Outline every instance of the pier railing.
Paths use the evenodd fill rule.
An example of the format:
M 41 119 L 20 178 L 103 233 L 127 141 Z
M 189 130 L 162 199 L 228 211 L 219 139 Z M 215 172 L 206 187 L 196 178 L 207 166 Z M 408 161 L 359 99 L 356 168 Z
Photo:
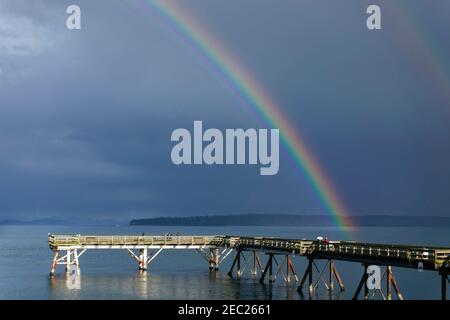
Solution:
M 82 249 L 87 246 L 167 246 L 188 246 L 229 247 L 242 250 L 254 250 L 286 252 L 316 258 L 387 264 L 415 268 L 421 263 L 424 269 L 433 270 L 450 267 L 450 248 L 428 247 L 350 242 L 307 240 L 255 237 L 224 236 L 218 235 L 207 236 L 201 235 L 121 235 L 55 235 L 49 234 L 48 239 L 49 247 L 53 250 L 57 250 L 62 247 L 78 247 Z
M 296 254 L 304 255 L 311 247 L 314 241 L 308 240 L 284 239 L 274 238 L 252 237 L 240 237 L 235 241 L 235 246 L 239 247 L 243 250 L 250 249 L 272 250 L 277 251 L 289 251 Z
M 384 267 L 383 277 L 387 279 L 386 297 L 390 299 L 393 285 L 399 299 L 403 299 L 391 267 L 414 268 L 439 272 L 441 278 L 442 298 L 446 299 L 446 287 L 450 270 L 450 248 L 422 246 L 365 243 L 361 242 L 274 238 L 211 235 L 58 235 L 48 234 L 48 240 L 49 248 L 55 253 L 50 275 L 54 275 L 56 264 L 65 264 L 68 271 L 74 264 L 79 270 L 79 257 L 88 249 L 125 249 L 138 264 L 140 270 L 147 270 L 148 265 L 165 249 L 188 249 L 197 250 L 209 264 L 211 270 L 219 270 L 219 264 L 234 251 L 236 253 L 228 274 L 232 277 L 234 268 L 239 278 L 245 270 L 255 277 L 259 270 L 261 274 L 260 282 L 263 282 L 267 274 L 271 283 L 284 268 L 286 274 L 281 273 L 286 281 L 290 281 L 290 275 L 294 274 L 295 281 L 299 281 L 292 262 L 292 256 L 303 256 L 307 258 L 308 265 L 299 287 L 300 292 L 307 281 L 310 293 L 315 290 L 321 279 L 326 283 L 323 278 L 324 270 L 329 267 L 329 281 L 326 285 L 329 290 L 333 290 L 334 277 L 338 281 L 340 289 L 344 290 L 343 282 L 335 266 L 335 260 L 361 263 L 364 267 L 364 271 L 354 297 L 356 299 L 364 286 L 364 295 L 367 300 L 368 292 L 366 281 L 371 266 Z M 320 279 L 313 283 L 313 274 L 315 270 L 319 271 L 317 261 L 325 261 L 326 265 L 319 274 Z M 264 254 L 267 258 L 264 266 L 259 254 Z M 61 256 L 60 252 L 67 252 Z
M 188 246 L 192 245 L 196 246 L 211 245 L 221 246 L 225 244 L 223 236 L 192 236 L 164 235 L 160 236 L 156 235 L 131 236 L 127 235 L 112 235 L 114 236 L 104 235 L 55 235 L 49 234 L 48 239 L 49 246 L 52 250 L 56 250 L 60 247 L 68 247 L 77 246 L 81 247 L 88 246 L 163 246 L 167 245 L 180 246 Z
M 417 268 L 420 262 L 423 269 L 436 270 L 443 268 L 447 268 L 450 260 L 450 248 L 428 247 L 423 247 L 403 245 L 377 244 L 334 241 L 327 243 L 316 241 L 311 244 L 306 254 L 320 258 L 331 258 L 337 260 L 357 261 L 361 262 L 394 265 Z

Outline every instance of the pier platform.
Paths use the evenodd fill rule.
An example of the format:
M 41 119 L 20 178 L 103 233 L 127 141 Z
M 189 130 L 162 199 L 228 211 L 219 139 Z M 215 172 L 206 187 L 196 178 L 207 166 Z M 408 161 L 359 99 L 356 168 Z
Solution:
M 234 252 L 234 256 L 228 276 L 240 278 L 245 272 L 254 277 L 258 276 L 262 283 L 268 278 L 268 282 L 274 282 L 277 276 L 281 275 L 285 282 L 301 281 L 297 290 L 301 293 L 307 282 L 310 295 L 322 282 L 328 290 L 333 291 L 336 279 L 340 290 L 345 290 L 343 280 L 337 270 L 335 261 L 344 261 L 360 263 L 363 267 L 361 279 L 353 298 L 357 300 L 364 287 L 364 298 L 369 299 L 368 279 L 373 276 L 374 266 L 385 268 L 380 278 L 385 281 L 385 293 L 381 287 L 376 288 L 383 298 L 391 299 L 394 290 L 399 299 L 404 299 L 393 272 L 393 267 L 412 268 L 437 272 L 441 276 L 442 299 L 446 299 L 450 270 L 450 248 L 393 244 L 382 244 L 358 242 L 257 237 L 250 237 L 215 235 L 64 235 L 48 234 L 48 246 L 54 253 L 50 276 L 54 275 L 56 266 L 60 264 L 65 265 L 67 273 L 74 267 L 79 271 L 80 267 L 79 258 L 88 250 L 126 250 L 137 264 L 140 270 L 146 271 L 150 263 L 164 250 L 184 249 L 197 251 L 209 265 L 210 270 L 218 270 L 222 262 Z M 306 270 L 300 281 L 292 263 L 293 256 L 305 257 L 308 261 Z M 319 269 L 318 261 L 325 262 L 325 266 Z M 317 279 L 313 281 L 314 273 L 317 273 Z M 266 257 L 264 264 L 262 256 Z

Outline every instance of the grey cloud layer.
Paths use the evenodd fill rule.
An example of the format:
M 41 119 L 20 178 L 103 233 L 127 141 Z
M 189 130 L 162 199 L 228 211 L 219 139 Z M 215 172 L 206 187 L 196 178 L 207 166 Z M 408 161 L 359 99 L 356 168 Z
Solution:
M 83 26 L 79 33 L 65 30 L 65 9 L 72 1 L 0 1 L 0 217 L 84 216 L 126 218 L 176 214 L 279 213 L 321 213 L 325 210 L 305 178 L 281 145 L 279 174 L 272 177 L 261 177 L 257 167 L 236 166 L 222 167 L 195 166 L 176 167 L 170 159 L 172 129 L 191 127 L 194 120 L 202 120 L 205 128 L 238 128 L 259 127 L 261 122 L 243 107 L 223 82 L 182 39 L 168 28 L 142 3 L 118 1 L 77 1 L 82 8 Z M 212 6 L 205 0 L 197 0 L 185 5 L 247 66 L 303 134 L 344 200 L 354 213 L 427 214 L 449 215 L 450 151 L 446 139 L 450 134 L 445 102 L 423 75 L 409 51 L 415 48 L 402 45 L 389 15 L 384 18 L 384 29 L 378 33 L 369 33 L 364 28 L 365 1 L 350 1 L 344 6 L 332 1 L 221 1 Z M 442 56 L 450 56 L 448 37 L 449 22 L 436 5 L 428 7 L 436 14 L 424 14 L 421 18 L 428 29 L 439 37 Z M 408 7 L 414 12 L 421 8 L 420 1 L 410 1 Z

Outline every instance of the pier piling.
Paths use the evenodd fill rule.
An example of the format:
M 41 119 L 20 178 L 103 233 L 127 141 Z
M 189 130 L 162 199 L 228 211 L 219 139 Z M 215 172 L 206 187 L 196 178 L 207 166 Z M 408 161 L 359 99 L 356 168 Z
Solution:
M 365 299 L 368 298 L 368 293 L 367 282 L 368 276 L 367 269 L 368 265 L 366 264 L 364 264 L 364 271 L 361 279 L 359 283 L 356 291 L 353 297 L 353 300 L 357 300 L 361 291 L 361 290 L 364 285 L 365 291 L 365 296 L 364 294 Z
M 448 276 L 449 275 L 445 273 L 441 273 L 441 299 L 443 300 L 447 300 L 447 282 L 449 282 Z
M 306 257 L 308 263 L 297 290 L 301 293 L 307 281 L 310 298 L 321 282 L 328 289 L 331 300 L 336 280 L 341 291 L 344 290 L 344 284 L 337 270 L 335 260 L 362 263 L 364 271 L 353 298 L 357 300 L 364 286 L 364 299 L 372 299 L 377 294 L 388 300 L 392 299 L 394 291 L 398 299 L 404 299 L 400 290 L 392 268 L 418 268 L 439 273 L 441 280 L 441 298 L 446 301 L 448 276 L 450 272 L 450 248 L 349 242 L 341 241 L 331 241 L 283 239 L 256 237 L 222 236 L 131 236 L 127 235 L 107 236 L 54 235 L 48 234 L 48 244 L 53 253 L 50 276 L 55 274 L 57 265 L 64 265 L 67 272 L 72 272 L 71 267 L 75 266 L 78 273 L 80 269 L 80 257 L 88 250 L 105 250 L 118 249 L 127 251 L 142 271 L 147 270 L 149 265 L 163 250 L 178 249 L 196 249 L 206 261 L 211 270 L 218 270 L 221 263 L 232 253 L 236 253 L 228 273 L 231 278 L 235 268 L 238 279 L 244 276 L 244 272 L 253 277 L 257 277 L 258 269 L 261 275 L 259 280 L 262 284 L 267 276 L 272 284 L 280 274 L 288 285 L 293 277 L 297 283 L 298 279 L 292 260 L 293 256 Z M 367 272 L 369 265 L 386 266 L 379 288 L 369 290 L 367 283 L 368 276 Z M 266 253 L 267 261 L 264 268 L 258 253 Z M 319 270 L 318 265 L 321 260 L 326 264 Z M 248 260 L 245 253 L 250 254 L 254 261 Z M 386 285 L 386 296 L 380 287 Z M 313 278 L 315 270 L 318 274 L 317 280 Z

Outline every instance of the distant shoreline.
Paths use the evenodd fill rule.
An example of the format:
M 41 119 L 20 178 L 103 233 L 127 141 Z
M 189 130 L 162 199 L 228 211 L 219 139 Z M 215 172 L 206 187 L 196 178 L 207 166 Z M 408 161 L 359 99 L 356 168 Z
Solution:
M 134 219 L 129 222 L 131 226 L 147 225 L 158 226 L 292 226 L 315 227 L 337 226 L 330 216 L 322 215 L 302 215 L 280 214 L 246 214 L 244 215 L 229 215 L 207 216 L 173 217 L 162 217 L 143 219 Z M 450 227 L 450 217 L 434 216 L 401 216 L 379 215 L 363 215 L 350 217 L 355 225 L 362 227 Z
M 336 227 L 335 221 L 329 215 L 306 215 L 284 214 L 243 214 L 241 215 L 194 216 L 180 217 L 161 217 L 141 219 L 125 220 L 98 219 L 80 218 L 76 219 L 60 218 L 49 218 L 30 220 L 8 219 L 0 220 L 0 226 L 43 226 L 47 225 L 99 227 L 138 226 L 201 226 L 205 227 L 212 226 L 241 226 L 284 227 L 288 226 L 297 227 Z M 401 216 L 379 215 L 356 215 L 350 218 L 357 227 L 429 227 L 434 228 L 439 227 L 450 228 L 450 217 L 436 216 Z

